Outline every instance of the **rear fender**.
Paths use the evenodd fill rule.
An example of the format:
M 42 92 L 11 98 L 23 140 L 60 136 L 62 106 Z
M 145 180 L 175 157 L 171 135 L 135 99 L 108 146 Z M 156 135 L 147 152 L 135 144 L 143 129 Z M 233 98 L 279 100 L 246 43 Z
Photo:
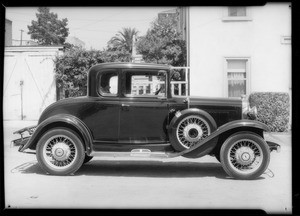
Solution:
M 181 156 L 186 155 L 184 154 L 191 153 L 189 154 L 195 153 L 195 155 L 199 155 L 203 156 L 207 154 L 211 152 L 206 150 L 210 149 L 209 150 L 214 148 L 217 144 L 217 142 L 213 142 L 213 139 L 230 130 L 239 128 L 240 129 L 245 131 L 249 130 L 248 128 L 260 129 L 260 130 L 269 132 L 270 131 L 267 125 L 264 124 L 258 121 L 253 120 L 249 120 L 243 119 L 245 120 L 240 120 L 232 121 L 223 125 L 213 132 L 207 137 L 203 140 L 202 140 L 195 145 L 190 148 L 180 152 L 176 153 L 172 153 L 172 157 Z M 204 155 L 200 154 L 205 151 Z M 200 148 L 200 152 L 198 152 L 199 150 Z
M 38 125 L 35 131 L 30 138 L 26 144 L 19 149 L 20 152 L 23 152 L 25 149 L 34 147 L 40 138 L 44 133 L 55 125 L 55 126 L 59 126 L 61 125 L 65 127 L 75 128 L 81 133 L 79 134 L 83 140 L 87 154 L 89 155 L 91 151 L 92 137 L 90 132 L 86 125 L 79 119 L 76 117 L 71 115 L 65 114 L 59 114 L 50 117 L 46 119 Z

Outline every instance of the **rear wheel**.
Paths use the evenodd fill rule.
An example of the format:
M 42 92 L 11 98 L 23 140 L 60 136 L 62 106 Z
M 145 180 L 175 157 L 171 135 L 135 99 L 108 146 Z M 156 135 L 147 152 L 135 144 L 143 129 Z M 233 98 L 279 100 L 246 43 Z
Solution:
M 36 155 L 39 164 L 43 170 L 50 174 L 57 175 L 66 175 L 75 173 L 79 169 L 83 163 L 85 157 L 85 153 L 84 148 L 80 139 L 75 132 L 69 129 L 65 128 L 54 128 L 45 133 L 40 139 L 37 144 Z
M 221 148 L 220 155 L 220 160 L 223 168 L 227 174 L 235 178 L 240 179 L 254 179 L 260 176 L 267 168 L 269 164 L 270 158 L 270 154 L 268 146 L 264 139 L 259 136 L 258 135 L 246 132 L 241 132 L 232 135 L 225 141 Z

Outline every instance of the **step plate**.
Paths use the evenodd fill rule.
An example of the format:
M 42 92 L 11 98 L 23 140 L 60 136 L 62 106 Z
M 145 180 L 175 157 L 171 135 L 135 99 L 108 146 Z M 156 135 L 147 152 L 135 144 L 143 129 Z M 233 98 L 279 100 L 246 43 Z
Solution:
M 96 152 L 92 151 L 90 155 L 90 156 L 99 157 L 132 157 L 149 158 L 169 158 L 173 157 L 173 154 L 169 153 L 161 152 L 152 152 L 148 149 L 134 149 L 130 152 L 106 152 L 102 151 Z

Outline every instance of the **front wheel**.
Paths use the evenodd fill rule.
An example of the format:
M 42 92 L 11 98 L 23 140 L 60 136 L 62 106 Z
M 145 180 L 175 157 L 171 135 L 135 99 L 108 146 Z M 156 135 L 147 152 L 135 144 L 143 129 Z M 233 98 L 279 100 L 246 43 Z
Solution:
M 245 180 L 250 179 L 254 179 L 260 176 L 267 168 L 269 164 L 270 158 L 270 154 L 268 146 L 264 139 L 257 135 L 247 132 L 241 132 L 233 135 L 228 138 L 224 143 L 221 148 L 220 155 L 220 160 L 223 168 L 228 175 L 238 179 L 243 179 Z
M 83 163 L 85 157 L 85 153 L 84 148 L 80 139 L 75 132 L 66 128 L 56 128 L 50 130 L 43 135 L 40 139 L 37 144 L 36 152 L 36 156 L 39 164 L 43 170 L 50 174 L 57 175 L 66 175 L 75 173 L 79 169 Z

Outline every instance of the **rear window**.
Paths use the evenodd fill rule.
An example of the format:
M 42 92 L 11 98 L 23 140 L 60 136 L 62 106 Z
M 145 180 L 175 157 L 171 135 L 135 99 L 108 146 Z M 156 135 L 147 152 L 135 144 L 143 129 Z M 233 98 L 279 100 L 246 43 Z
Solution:
M 127 71 L 125 75 L 125 86 L 126 84 L 125 91 L 125 96 L 128 97 L 165 97 L 166 95 L 166 71 L 161 70 L 141 71 L 135 70 L 133 71 Z
M 98 81 L 98 91 L 101 95 L 106 96 L 117 96 L 118 92 L 118 75 L 116 71 L 112 70 L 113 71 L 106 71 L 101 73 L 99 78 Z

